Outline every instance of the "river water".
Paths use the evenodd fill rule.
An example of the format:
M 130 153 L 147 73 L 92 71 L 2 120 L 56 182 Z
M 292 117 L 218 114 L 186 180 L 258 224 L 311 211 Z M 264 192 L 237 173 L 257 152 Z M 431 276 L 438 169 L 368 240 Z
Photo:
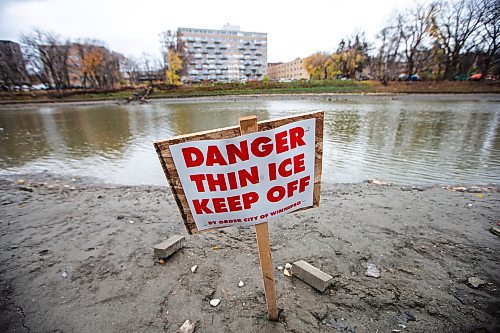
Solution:
M 398 96 L 354 96 L 278 97 L 195 99 L 156 101 L 143 105 L 128 105 L 106 104 L 80 106 L 76 105 L 49 105 L 0 107 L 0 174 L 30 173 L 44 171 L 69 175 L 96 177 L 106 182 L 122 184 L 167 184 L 153 145 L 154 141 L 168 138 L 172 136 L 221 127 L 237 125 L 239 117 L 254 114 L 263 120 L 317 110 L 325 110 L 323 182 L 359 182 L 369 179 L 379 179 L 404 185 L 500 183 L 500 95 L 420 95 Z

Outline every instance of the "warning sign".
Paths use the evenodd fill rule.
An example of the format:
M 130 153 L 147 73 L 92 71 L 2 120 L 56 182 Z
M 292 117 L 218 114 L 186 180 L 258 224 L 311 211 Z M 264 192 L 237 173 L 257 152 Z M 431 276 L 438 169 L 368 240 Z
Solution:
M 323 112 L 308 113 L 309 114 L 260 123 L 258 132 L 242 135 L 230 128 L 178 137 L 155 143 L 157 151 L 178 203 L 185 218 L 190 232 L 228 226 L 239 226 L 259 224 L 297 210 L 318 205 L 321 170 Z
M 305 207 L 312 206 L 313 200 L 314 161 L 315 151 L 315 117 L 284 125 L 271 130 L 244 135 L 229 139 L 183 142 L 169 147 L 194 220 L 199 230 L 227 225 L 253 225 Z

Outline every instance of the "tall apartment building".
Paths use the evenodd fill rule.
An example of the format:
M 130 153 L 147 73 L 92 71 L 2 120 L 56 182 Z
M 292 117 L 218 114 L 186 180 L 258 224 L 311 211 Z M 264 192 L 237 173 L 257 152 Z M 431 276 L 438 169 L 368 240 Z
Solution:
M 226 25 L 220 30 L 185 28 L 179 28 L 177 34 L 178 41 L 184 61 L 185 72 L 182 78 L 183 82 L 218 81 L 234 81 L 261 80 L 266 75 L 267 65 L 267 33 L 246 32 L 240 31 L 238 26 Z
M 304 59 L 299 58 L 287 63 L 274 63 L 268 65 L 268 75 L 270 79 L 275 81 L 282 80 L 292 80 L 309 79 L 310 76 L 306 69 L 304 65 Z

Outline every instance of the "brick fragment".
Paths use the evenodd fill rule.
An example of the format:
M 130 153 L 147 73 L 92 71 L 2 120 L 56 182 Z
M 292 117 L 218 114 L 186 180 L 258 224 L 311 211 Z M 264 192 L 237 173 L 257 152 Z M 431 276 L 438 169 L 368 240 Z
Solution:
M 298 277 L 300 279 L 316 289 L 323 293 L 330 284 L 333 277 L 329 275 L 308 263 L 303 260 L 293 262 L 292 272 L 292 276 Z
M 185 239 L 185 237 L 180 235 L 175 235 L 160 243 L 154 246 L 154 256 L 157 258 L 167 258 L 180 249 L 184 247 Z

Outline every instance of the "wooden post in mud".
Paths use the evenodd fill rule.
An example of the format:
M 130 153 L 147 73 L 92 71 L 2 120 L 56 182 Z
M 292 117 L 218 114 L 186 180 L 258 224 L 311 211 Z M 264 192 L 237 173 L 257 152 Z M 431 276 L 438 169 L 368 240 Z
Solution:
M 276 298 L 276 292 L 274 275 L 271 255 L 269 235 L 268 222 L 265 222 L 255 225 L 257 243 L 262 274 L 264 285 L 266 302 L 269 320 L 274 321 L 278 321 L 278 310 Z M 246 117 L 242 117 L 239 119 L 241 135 L 256 132 L 258 131 L 257 118 L 256 116 L 250 116 Z

